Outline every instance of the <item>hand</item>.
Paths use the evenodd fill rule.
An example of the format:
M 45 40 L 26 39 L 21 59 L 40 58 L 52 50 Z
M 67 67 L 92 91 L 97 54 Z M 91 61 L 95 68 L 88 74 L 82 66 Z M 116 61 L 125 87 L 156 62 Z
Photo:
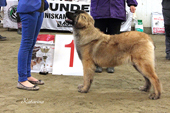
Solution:
M 135 13 L 135 9 L 136 10 L 135 6 L 130 6 L 130 11 L 133 13 Z

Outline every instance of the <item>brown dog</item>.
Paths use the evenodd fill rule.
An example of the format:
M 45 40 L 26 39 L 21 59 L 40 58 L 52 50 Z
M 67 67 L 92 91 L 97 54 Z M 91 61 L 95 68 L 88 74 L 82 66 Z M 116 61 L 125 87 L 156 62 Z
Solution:
M 94 74 L 96 68 L 95 65 L 99 65 L 101 67 L 114 67 L 125 63 L 129 63 L 132 64 L 137 71 L 142 74 L 145 80 L 145 85 L 139 88 L 142 91 L 146 91 L 146 92 L 150 90 L 152 84 L 154 88 L 154 93 L 153 93 L 148 97 L 151 99 L 159 99 L 161 94 L 161 87 L 160 82 L 156 74 L 154 66 L 155 66 L 154 61 L 154 47 L 152 39 L 147 35 L 147 34 L 135 31 L 128 32 L 117 35 L 107 35 L 99 31 L 99 29 L 95 28 L 94 25 L 94 21 L 92 17 L 87 13 L 84 11 L 76 11 L 75 13 L 67 12 L 66 14 L 66 18 L 67 16 L 66 22 L 73 25 L 73 29 L 74 39 L 79 57 L 81 60 L 83 65 L 84 77 L 84 81 L 83 85 L 79 85 L 78 87 L 78 91 L 82 93 L 87 93 L 92 83 Z

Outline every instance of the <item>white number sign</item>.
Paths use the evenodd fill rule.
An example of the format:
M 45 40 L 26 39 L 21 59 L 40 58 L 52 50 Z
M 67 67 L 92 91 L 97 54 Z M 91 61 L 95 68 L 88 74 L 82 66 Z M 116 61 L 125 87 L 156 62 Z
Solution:
M 67 75 L 82 76 L 83 74 L 83 69 L 82 64 L 79 58 L 76 50 L 75 49 L 73 35 L 56 35 L 55 38 L 55 46 L 54 57 L 53 66 L 53 70 L 52 74 L 57 75 Z

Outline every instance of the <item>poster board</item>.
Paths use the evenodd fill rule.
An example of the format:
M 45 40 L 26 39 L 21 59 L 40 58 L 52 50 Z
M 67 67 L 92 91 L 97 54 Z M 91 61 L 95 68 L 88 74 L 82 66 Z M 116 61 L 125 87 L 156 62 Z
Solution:
M 83 76 L 83 67 L 81 62 L 78 56 L 76 49 L 75 50 L 73 35 L 55 35 L 55 49 L 54 54 L 53 69 L 52 74 L 55 75 L 68 75 L 79 76 Z
M 152 34 L 165 34 L 164 21 L 162 13 L 154 12 L 151 14 L 151 26 Z
M 54 49 L 55 48 L 54 43 L 54 37 L 55 37 L 54 35 L 46 34 L 39 34 L 37 38 L 37 40 L 33 50 L 31 62 L 31 72 L 39 73 L 44 67 L 44 63 L 46 64 L 46 68 L 47 72 L 52 73 L 53 65 Z M 42 48 L 47 48 L 49 49 L 47 53 L 43 53 L 41 49 Z M 48 57 L 46 59 L 46 61 L 44 61 L 43 56 L 44 56 Z

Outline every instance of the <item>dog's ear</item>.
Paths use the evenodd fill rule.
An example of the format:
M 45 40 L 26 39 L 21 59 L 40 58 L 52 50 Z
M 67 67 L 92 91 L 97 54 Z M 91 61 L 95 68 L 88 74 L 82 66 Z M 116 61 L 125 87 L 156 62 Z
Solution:
M 84 14 L 80 14 L 77 18 L 76 20 L 75 27 L 81 29 L 79 28 L 83 28 L 91 24 L 94 25 L 94 21 L 92 17 L 88 15 Z
M 94 24 L 94 20 L 92 16 L 90 16 L 89 19 L 89 24 L 95 25 Z
M 81 15 L 77 16 L 75 23 L 75 27 L 81 29 L 79 28 L 83 28 L 87 26 L 88 24 L 85 16 L 80 14 Z

